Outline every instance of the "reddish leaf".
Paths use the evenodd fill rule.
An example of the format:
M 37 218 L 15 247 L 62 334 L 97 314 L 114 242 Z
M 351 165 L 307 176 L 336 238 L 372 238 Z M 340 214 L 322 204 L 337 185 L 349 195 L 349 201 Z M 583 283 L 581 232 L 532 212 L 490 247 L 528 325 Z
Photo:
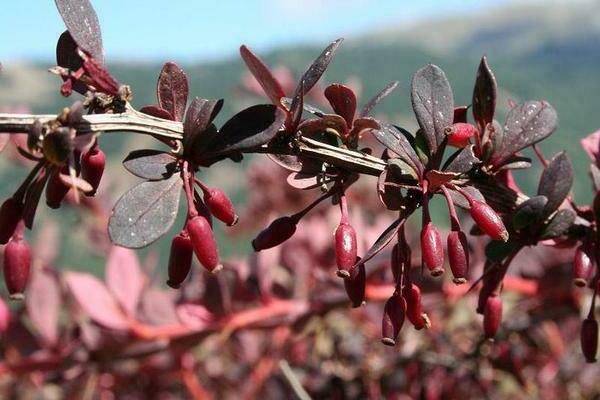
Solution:
M 170 120 L 174 120 L 174 118 L 172 114 L 168 111 L 164 109 L 157 105 L 148 105 L 150 106 L 145 106 L 140 109 L 139 111 L 141 112 L 158 118 Z
M 584 138 L 580 140 L 581 145 L 584 150 L 590 158 L 592 162 L 596 163 L 596 165 L 600 165 L 600 129 L 590 134 Z
M 211 322 L 212 318 L 212 314 L 208 310 L 208 309 L 201 305 L 184 303 L 177 306 L 176 311 L 177 316 L 180 322 L 185 325 L 192 329 L 199 330 L 203 329 Z
M 107 285 L 109 289 L 126 312 L 132 317 L 135 313 L 146 279 L 141 269 L 137 255 L 134 251 L 121 247 L 113 246 L 108 258 L 105 272 Z
M 186 74 L 179 66 L 171 62 L 166 62 L 158 78 L 157 91 L 157 96 L 160 107 L 166 110 L 178 121 L 182 121 L 186 108 L 189 88 Z
M 59 317 L 62 301 L 60 288 L 56 278 L 52 272 L 44 269 L 38 268 L 34 272 L 28 287 L 26 299 L 25 301 L 28 315 L 33 325 L 45 344 L 52 346 L 57 344 L 59 336 Z
M 169 292 L 155 288 L 149 288 L 143 292 L 140 307 L 140 316 L 142 320 L 153 325 L 167 325 L 176 324 L 179 322 L 177 316 L 174 298 L 175 291 Z
M 329 102 L 336 114 L 344 118 L 348 127 L 352 127 L 357 105 L 357 101 L 354 92 L 349 88 L 340 84 L 332 84 L 326 88 L 324 92 L 325 96 Z
M 484 55 L 481 60 L 478 70 L 472 100 L 472 110 L 474 118 L 482 132 L 486 125 L 493 121 L 496 106 L 497 86 L 495 76 L 487 63 L 487 59 Z
M 280 99 L 285 96 L 285 94 L 282 88 L 271 72 L 261 59 L 256 56 L 253 52 L 244 45 L 240 46 L 240 54 L 252 74 L 261 86 L 265 93 L 275 105 L 280 105 Z
M 325 71 L 332 59 L 337 49 L 343 40 L 340 38 L 330 44 L 310 66 L 301 79 L 300 84 L 296 90 L 296 92 L 301 92 L 304 96 L 312 89 Z
M 128 329 L 128 323 L 127 318 L 115 299 L 104 284 L 97 278 L 90 274 L 77 272 L 67 272 L 64 278 L 69 290 L 82 309 L 89 315 L 92 320 L 108 328 L 119 330 L 124 330 Z
M 223 106 L 223 100 L 209 100 L 196 97 L 191 103 L 185 115 L 184 128 L 184 149 L 195 143 L 197 137 L 205 132 Z M 211 138 L 206 137 L 206 141 Z M 206 134 L 202 136 L 210 136 Z

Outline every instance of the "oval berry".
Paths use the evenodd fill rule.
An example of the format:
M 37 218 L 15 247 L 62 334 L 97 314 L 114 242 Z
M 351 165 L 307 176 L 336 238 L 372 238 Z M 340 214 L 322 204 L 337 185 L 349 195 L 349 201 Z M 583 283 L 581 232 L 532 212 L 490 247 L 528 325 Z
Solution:
M 231 201 L 227 195 L 221 190 L 217 188 L 207 188 L 204 192 L 204 196 L 203 198 L 206 205 L 214 216 L 229 226 L 235 225 L 238 221 L 238 217 Z
M 488 204 L 477 200 L 471 199 L 470 204 L 470 215 L 480 229 L 494 240 L 507 241 L 509 236 L 509 235 L 501 218 Z
M 31 255 L 30 248 L 26 240 L 20 235 L 15 235 L 7 245 L 4 250 L 4 277 L 7 288 L 11 298 L 16 299 L 22 298 L 29 279 L 31 263 Z
M 296 229 L 297 221 L 293 218 L 289 216 L 284 216 L 272 221 L 270 225 L 258 234 L 252 242 L 252 245 L 255 251 L 259 251 L 271 248 L 277 246 L 290 238 L 295 233 Z
M 474 137 L 477 132 L 477 128 L 473 125 L 465 122 L 457 122 L 451 126 L 446 129 L 446 133 L 448 140 L 448 144 L 452 146 L 461 148 L 467 146 L 469 143 L 471 138 Z
M 51 176 L 48 181 L 45 192 L 46 198 L 46 203 L 50 208 L 54 209 L 58 209 L 61 205 L 62 202 L 69 191 L 70 187 L 64 184 L 63 182 L 59 177 L 59 171 L 55 171 Z
M 81 163 L 81 177 L 92 186 L 93 190 L 85 195 L 89 196 L 94 196 L 96 193 L 102 178 L 106 162 L 106 157 L 104 152 L 96 144 L 82 156 Z
M 502 302 L 500 297 L 496 295 L 492 295 L 487 298 L 484 309 L 483 316 L 483 324 L 485 337 L 489 339 L 493 338 L 496 334 L 500 326 L 502 318 Z
M 338 271 L 338 275 L 345 278 L 351 275 L 348 272 L 355 263 L 357 255 L 357 244 L 356 233 L 353 227 L 347 223 L 340 223 L 335 232 L 335 255 Z
M 173 288 L 179 288 L 188 275 L 191 268 L 193 252 L 194 250 L 192 243 L 186 231 L 184 230 L 174 237 L 171 243 L 168 266 L 168 278 L 167 285 Z
M 420 330 L 427 326 L 428 320 L 424 318 L 422 310 L 421 291 L 419 287 L 415 284 L 411 284 L 410 287 L 406 287 L 403 291 L 403 296 L 405 297 L 407 305 L 407 310 L 406 315 L 408 319 L 413 325 L 415 329 Z
M 215 272 L 223 267 L 219 262 L 219 255 L 216 241 L 209 223 L 203 216 L 198 215 L 188 220 L 186 228 L 196 256 L 199 261 L 208 271 Z
M 389 346 L 395 346 L 397 338 L 404 322 L 407 306 L 406 300 L 400 295 L 394 293 L 387 301 L 384 307 L 384 311 L 382 321 L 382 343 Z
M 469 255 L 466 235 L 461 231 L 451 231 L 447 238 L 447 248 L 450 267 L 453 275 L 453 281 L 456 285 L 465 283 L 469 265 Z
M 442 239 L 439 230 L 429 221 L 423 228 L 421 232 L 421 246 L 422 260 L 430 271 L 431 275 L 435 277 L 443 274 L 444 254 Z
M 593 261 L 590 255 L 584 245 L 580 245 L 577 249 L 575 253 L 573 265 L 574 283 L 576 286 L 583 287 L 587 285 L 589 280 L 592 276 L 593 268 Z

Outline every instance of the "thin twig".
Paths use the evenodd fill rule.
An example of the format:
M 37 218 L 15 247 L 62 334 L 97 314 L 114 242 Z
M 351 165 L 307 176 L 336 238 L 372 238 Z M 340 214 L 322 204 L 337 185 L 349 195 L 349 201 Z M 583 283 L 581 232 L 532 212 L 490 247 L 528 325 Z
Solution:
M 280 368 L 284 376 L 287 380 L 299 400 L 311 400 L 310 395 L 306 392 L 301 383 L 291 368 L 289 364 L 286 360 L 282 359 L 279 363 Z

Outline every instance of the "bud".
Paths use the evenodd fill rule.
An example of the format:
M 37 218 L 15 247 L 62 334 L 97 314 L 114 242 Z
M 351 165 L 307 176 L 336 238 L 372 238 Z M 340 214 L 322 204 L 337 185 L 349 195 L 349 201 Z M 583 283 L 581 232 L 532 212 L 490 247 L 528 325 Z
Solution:
M 8 306 L 5 301 L 1 298 L 0 299 L 0 335 L 4 334 L 7 330 L 9 326 L 11 318 L 10 308 Z
M 31 259 L 30 249 L 28 244 L 22 236 L 19 234 L 14 236 L 4 249 L 4 278 L 11 299 L 19 299 L 23 298 L 23 293 L 27 285 L 30 273 Z
M 355 263 L 357 255 L 357 242 L 355 230 L 351 225 L 346 222 L 340 223 L 335 232 L 335 255 L 338 272 L 338 276 L 345 278 L 350 276 L 349 272 L 348 272 Z
M 0 208 L 0 244 L 6 244 L 14 233 L 20 220 L 21 220 L 23 208 L 22 203 L 11 197 L 4 202 Z
M 444 253 L 441 236 L 438 230 L 431 222 L 427 222 L 421 232 L 421 244 L 422 260 L 430 271 L 431 275 L 435 277 L 440 275 L 443 273 Z
M 591 278 L 593 269 L 593 262 L 591 257 L 586 250 L 585 245 L 580 245 L 577 249 L 575 253 L 574 260 L 574 271 L 573 269 L 574 277 L 574 283 L 576 286 L 583 287 L 587 285 L 589 279 Z
M 364 264 L 361 264 L 360 266 L 352 270 L 348 277 L 344 279 L 344 286 L 347 294 L 354 308 L 359 307 L 363 304 L 365 296 L 366 276 L 366 272 Z M 356 262 L 360 261 L 357 257 Z
M 419 287 L 415 284 L 411 284 L 410 287 L 405 287 L 403 291 L 403 295 L 406 300 L 407 306 L 407 312 L 406 314 L 408 319 L 413 325 L 415 329 L 420 330 L 426 327 L 429 327 L 429 320 L 425 318 L 422 311 L 421 292 Z
M 452 230 L 447 237 L 447 248 L 450 267 L 453 275 L 453 281 L 456 285 L 465 283 L 469 265 L 469 255 L 466 235 L 461 231 L 456 231 Z
M 87 196 L 94 196 L 99 186 L 104 171 L 106 160 L 106 156 L 96 143 L 92 148 L 83 155 L 81 161 L 81 177 L 85 180 L 92 186 L 93 190 L 85 195 Z
M 277 246 L 290 238 L 295 233 L 297 221 L 293 218 L 289 216 L 284 216 L 275 220 L 266 228 L 258 234 L 252 242 L 252 245 L 255 251 L 259 251 L 271 248 Z
M 222 268 L 222 266 L 219 262 L 218 248 L 210 225 L 206 218 L 199 215 L 187 220 L 186 228 L 197 258 L 204 267 L 211 272 L 215 272 Z
M 499 328 L 502 318 L 502 302 L 501 298 L 497 295 L 492 294 L 487 298 L 484 309 L 483 317 L 483 321 L 484 333 L 486 338 L 491 339 L 495 336 Z
M 207 188 L 204 192 L 204 201 L 212 214 L 217 218 L 229 226 L 235 225 L 238 221 L 238 217 L 235 212 L 234 206 L 228 196 L 221 190 L 217 188 Z
M 582 352 L 585 358 L 588 363 L 592 363 L 596 362 L 596 356 L 598 345 L 598 322 L 594 319 L 589 317 L 582 321 L 581 334 L 580 339 Z
M 47 184 L 45 194 L 46 192 L 46 203 L 49 207 L 53 209 L 57 209 L 60 207 L 63 200 L 69 191 L 70 187 L 64 184 L 62 180 L 59 177 L 59 172 L 57 169 L 50 177 Z
M 184 230 L 172 239 L 168 265 L 168 278 L 167 285 L 175 289 L 179 288 L 188 275 L 191 268 L 193 252 L 193 245 L 186 231 Z
M 400 294 L 393 294 L 387 301 L 384 307 L 384 312 L 382 320 L 382 343 L 389 346 L 395 346 L 397 338 L 404 322 L 407 306 L 405 299 Z
M 462 148 L 468 145 L 470 140 L 477 132 L 477 128 L 473 125 L 468 123 L 462 122 L 458 122 L 447 128 L 445 132 L 447 136 L 448 140 L 448 144 L 452 146 Z
M 470 213 L 472 218 L 480 229 L 494 240 L 500 240 L 506 242 L 508 239 L 509 235 L 500 216 L 487 204 L 478 200 L 470 199 Z

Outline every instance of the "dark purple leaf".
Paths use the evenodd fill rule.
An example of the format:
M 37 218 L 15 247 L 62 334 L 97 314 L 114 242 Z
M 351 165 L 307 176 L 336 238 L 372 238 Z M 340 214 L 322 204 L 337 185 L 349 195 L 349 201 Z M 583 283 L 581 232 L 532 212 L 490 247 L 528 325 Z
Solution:
M 27 228 L 32 229 L 36 212 L 40 198 L 49 176 L 45 169 L 42 169 L 38 175 L 28 187 L 25 197 L 23 211 L 23 220 Z
M 268 154 L 268 157 L 274 162 L 280 166 L 290 171 L 295 172 L 300 172 L 303 166 L 303 162 L 297 157 L 292 155 Z
M 191 103 L 186 113 L 184 124 L 184 148 L 190 146 L 196 139 L 200 135 L 205 132 L 220 111 L 223 105 L 223 100 L 209 100 L 195 97 Z
M 523 169 L 531 167 L 531 159 L 527 157 L 519 156 L 513 156 L 504 160 L 502 164 L 498 166 L 497 170 L 516 169 Z
M 474 182 L 475 185 L 480 192 L 485 197 L 485 201 L 496 211 L 500 213 L 508 213 L 513 211 L 516 207 L 519 199 L 519 195 L 513 191 L 513 190 L 494 179 L 481 179 Z
M 380 123 L 380 129 L 376 129 L 369 131 L 374 135 L 376 139 L 406 162 L 419 174 L 422 172 L 423 167 L 414 149 L 405 135 L 393 126 L 385 123 Z
M 444 131 L 446 127 L 450 126 L 453 122 L 454 110 L 454 101 L 452 91 L 449 83 L 443 71 L 435 65 L 430 64 L 417 71 L 413 78 L 411 89 L 411 101 L 417 120 L 427 142 L 431 154 L 435 154 L 438 148 L 445 139 L 446 135 Z
M 53 346 L 57 344 L 59 337 L 59 317 L 62 300 L 61 291 L 56 277 L 52 272 L 42 268 L 35 268 L 27 292 L 25 300 L 28 315 L 32 324 L 46 345 Z
M 263 89 L 265 93 L 275 105 L 280 105 L 280 99 L 285 96 L 285 94 L 281 86 L 261 59 L 258 57 L 249 49 L 244 44 L 240 48 L 240 54 L 252 74 L 256 79 Z
M 117 246 L 113 246 L 107 260 L 106 268 L 105 272 L 106 276 L 106 281 L 108 288 L 124 310 L 131 316 L 134 317 L 142 291 L 145 284 L 146 278 L 141 269 L 137 255 L 133 250 Z
M 158 118 L 170 120 L 174 120 L 174 118 L 169 111 L 166 110 L 157 105 L 148 105 L 150 106 L 145 106 L 140 109 L 139 111 L 141 112 Z
M 297 107 L 312 114 L 318 117 L 322 117 L 322 116 L 326 115 L 326 113 L 318 108 L 308 104 L 304 103 L 303 102 L 302 107 Z M 294 101 L 294 99 L 286 97 L 285 97 L 281 99 L 281 104 L 288 108 L 292 111 L 292 105 Z M 297 97 L 300 94 L 296 93 Z
M 558 237 L 564 234 L 573 224 L 577 215 L 572 210 L 568 209 L 562 209 L 557 211 L 555 215 L 545 228 L 540 238 L 540 239 L 544 240 Z
M 362 259 L 356 264 L 352 268 L 357 268 L 361 265 L 364 264 L 376 255 L 381 251 L 389 244 L 406 220 L 405 218 L 399 218 L 392 223 L 379 237 L 375 242 L 369 249 Z
M 188 81 L 185 73 L 177 64 L 168 61 L 163 67 L 159 76 L 157 86 L 157 96 L 160 107 L 166 110 L 178 121 L 182 121 L 186 109 L 188 94 Z
M 328 46 L 325 49 L 302 76 L 301 80 L 296 92 L 301 92 L 304 96 L 312 89 L 325 71 L 332 59 L 337 49 L 343 40 L 342 37 L 333 42 Z
M 453 123 L 466 123 L 467 121 L 467 111 L 469 107 L 467 106 L 457 106 L 459 107 L 455 107 L 454 112 L 453 119 Z
M 484 56 L 481 60 L 477 73 L 475 85 L 473 93 L 472 104 L 472 109 L 474 118 L 482 132 L 486 125 L 492 122 L 495 113 L 497 92 L 497 86 L 495 77 L 487 62 L 487 58 Z
M 170 154 L 162 151 L 156 150 L 145 149 L 141 150 L 137 150 L 130 153 L 123 162 L 124 167 L 132 174 L 141 178 L 152 180 L 162 180 L 167 179 L 173 175 L 178 169 L 176 158 Z
M 538 195 L 544 195 L 548 200 L 545 210 L 546 216 L 558 209 L 567 196 L 572 186 L 574 177 L 571 163 L 565 152 L 560 152 L 552 158 L 548 165 L 544 170 L 541 176 L 538 188 Z
M 494 166 L 501 165 L 504 160 L 521 150 L 544 139 L 554 132 L 558 123 L 558 119 L 555 109 L 549 104 L 542 101 L 528 101 L 513 108 L 509 113 L 504 127 L 503 138 L 496 150 L 492 158 L 492 162 Z
M 228 121 L 222 127 L 217 138 L 209 148 L 207 152 L 214 154 L 223 154 L 251 149 L 267 143 L 274 138 L 283 126 L 287 114 L 279 108 L 273 105 L 255 105 L 244 110 L 235 115 Z
M 89 316 L 93 321 L 108 328 L 119 330 L 128 330 L 128 320 L 116 301 L 107 288 L 99 279 L 90 274 L 77 272 L 67 272 L 64 277 L 67 287 L 79 305 Z
M 341 84 L 332 84 L 325 89 L 324 94 L 332 107 L 335 113 L 344 118 L 348 127 L 352 127 L 357 105 L 357 100 L 353 91 L 349 88 Z
M 286 130 L 290 133 L 296 133 L 294 132 L 300 123 L 303 114 L 304 106 L 304 90 L 303 92 L 304 83 L 301 81 L 299 84 L 299 89 L 295 94 L 290 106 L 289 113 L 286 119 Z
M 77 52 L 77 43 L 73 39 L 69 31 L 64 31 L 61 35 L 58 40 L 56 50 L 56 57 L 57 65 L 75 71 L 82 67 L 83 61 Z
M 170 229 L 176 218 L 179 205 L 182 181 L 178 175 L 174 175 L 165 180 L 144 182 L 132 188 L 120 198 L 114 208 L 109 221 L 108 232 L 113 244 L 129 248 L 141 248 L 150 244 L 162 236 Z
M 545 196 L 535 196 L 526 200 L 517 207 L 512 215 L 512 223 L 514 228 L 518 230 L 535 223 L 542 217 L 548 200 Z
M 471 170 L 475 164 L 480 163 L 480 160 L 474 155 L 473 150 L 473 145 L 469 145 L 459 150 L 452 155 L 447 161 L 443 169 L 444 171 L 461 173 L 465 173 Z
M 399 82 L 398 81 L 394 81 L 390 83 L 377 94 L 366 103 L 362 109 L 360 113 L 360 117 L 364 117 L 370 115 L 372 111 L 376 106 L 380 102 L 392 92 L 398 86 Z
M 100 64 L 104 63 L 103 49 L 101 32 L 99 22 L 96 14 L 89 0 L 55 0 L 56 5 L 61 16 L 70 34 L 79 47 L 87 52 Z

